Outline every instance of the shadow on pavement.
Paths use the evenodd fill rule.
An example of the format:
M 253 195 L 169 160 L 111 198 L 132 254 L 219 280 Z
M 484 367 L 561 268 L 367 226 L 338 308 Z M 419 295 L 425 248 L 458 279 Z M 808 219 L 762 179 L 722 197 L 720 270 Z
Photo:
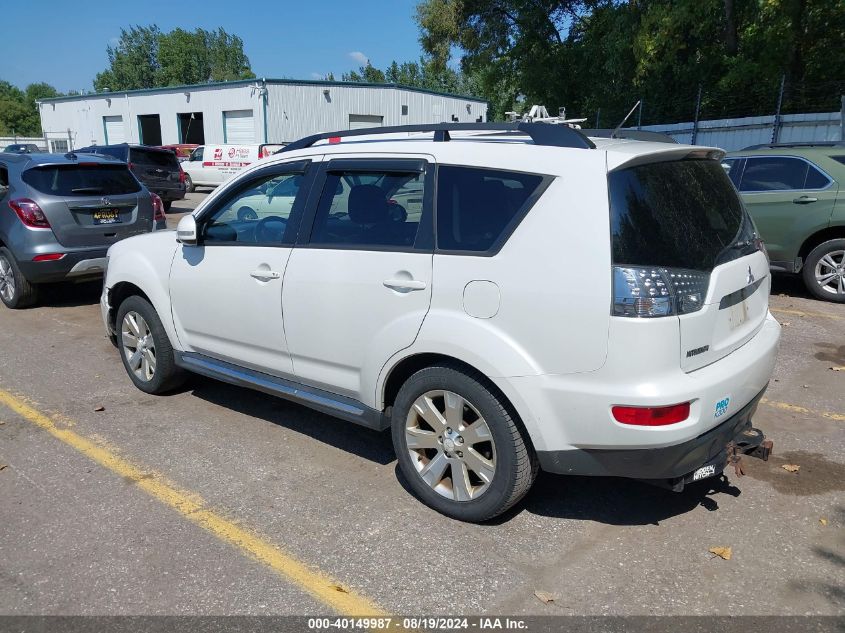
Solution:
M 39 287 L 38 301 L 35 307 L 72 307 L 99 304 L 103 281 L 99 279 L 94 281 L 79 283 L 65 283 L 45 284 Z

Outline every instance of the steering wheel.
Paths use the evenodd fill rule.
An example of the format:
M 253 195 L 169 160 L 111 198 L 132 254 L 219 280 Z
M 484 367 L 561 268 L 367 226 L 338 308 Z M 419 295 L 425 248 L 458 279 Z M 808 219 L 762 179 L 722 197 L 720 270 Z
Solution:
M 278 216 L 267 216 L 258 221 L 254 229 L 255 241 L 259 243 L 268 242 L 277 242 L 281 241 L 285 231 L 287 219 Z

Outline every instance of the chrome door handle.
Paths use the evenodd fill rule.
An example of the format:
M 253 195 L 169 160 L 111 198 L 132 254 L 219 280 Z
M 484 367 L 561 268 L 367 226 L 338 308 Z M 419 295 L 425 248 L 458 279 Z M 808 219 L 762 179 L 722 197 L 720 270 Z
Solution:
M 816 202 L 819 200 L 815 197 L 812 197 L 804 195 L 794 199 L 791 201 L 795 204 L 807 204 Z
M 280 273 L 274 271 L 266 270 L 255 270 L 250 273 L 251 277 L 261 280 L 265 280 L 278 279 L 281 277 Z
M 388 279 L 383 282 L 384 286 L 391 289 L 402 292 L 406 292 L 420 290 L 424 290 L 427 286 L 426 282 L 420 280 L 406 279 Z

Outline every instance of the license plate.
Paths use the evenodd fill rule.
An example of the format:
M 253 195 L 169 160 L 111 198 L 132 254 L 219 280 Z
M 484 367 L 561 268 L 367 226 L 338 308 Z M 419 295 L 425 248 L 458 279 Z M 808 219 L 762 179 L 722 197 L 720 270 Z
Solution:
M 120 221 L 119 213 L 117 209 L 98 209 L 93 212 L 93 221 L 95 225 L 112 224 L 119 223 Z

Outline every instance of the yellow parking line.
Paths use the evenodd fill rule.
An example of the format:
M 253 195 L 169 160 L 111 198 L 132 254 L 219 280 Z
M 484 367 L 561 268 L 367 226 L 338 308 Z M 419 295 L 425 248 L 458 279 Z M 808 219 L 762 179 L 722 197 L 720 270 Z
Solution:
M 773 401 L 763 397 L 760 402 L 772 407 L 791 412 L 797 413 L 830 419 L 836 421 L 845 421 L 845 415 L 836 413 L 824 412 L 818 411 L 797 405 L 783 402 Z
M 208 531 L 221 540 L 235 546 L 250 557 L 266 565 L 342 615 L 354 616 L 373 615 L 385 615 L 384 611 L 371 601 L 344 588 L 337 581 L 297 560 L 290 555 L 206 506 L 204 501 L 197 495 L 178 489 L 161 475 L 139 467 L 118 456 L 103 446 L 68 429 L 57 427 L 51 419 L 8 392 L 0 390 L 0 402 L 25 419 L 114 473 L 132 482 L 151 496 L 177 511 L 185 518 Z
M 826 318 L 836 320 L 843 320 L 845 317 L 836 315 L 828 314 L 820 312 L 813 312 L 774 308 L 770 308 L 770 312 L 791 315 L 802 317 L 813 317 Z

